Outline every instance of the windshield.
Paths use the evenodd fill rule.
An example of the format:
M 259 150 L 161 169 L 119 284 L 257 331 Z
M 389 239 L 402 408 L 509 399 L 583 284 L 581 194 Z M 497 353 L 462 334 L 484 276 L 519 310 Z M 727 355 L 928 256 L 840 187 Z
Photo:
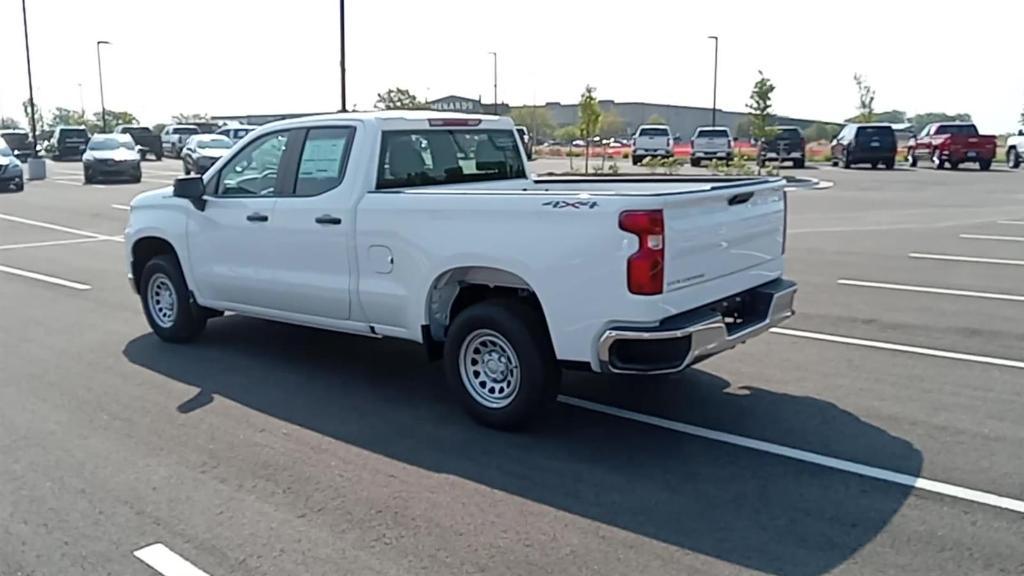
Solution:
M 885 126 L 862 126 L 857 129 L 855 137 L 856 141 L 880 141 L 886 143 L 891 143 L 895 142 L 895 134 L 891 127 Z
M 228 139 L 216 139 L 204 140 L 206 139 L 197 141 L 197 147 L 201 149 L 230 149 L 234 144 Z
M 147 128 L 129 128 L 124 130 L 124 132 L 132 136 L 144 136 L 151 135 L 152 131 Z
M 936 136 L 945 134 L 958 135 L 977 136 L 979 133 L 975 125 L 969 124 L 949 124 L 938 126 L 935 131 Z
M 385 131 L 382 136 L 381 153 L 377 185 L 378 189 L 402 188 L 440 184 L 490 181 L 526 178 L 526 171 L 517 145 L 515 132 L 511 130 L 467 130 Z
M 82 140 L 88 138 L 88 132 L 84 129 L 62 129 L 59 133 L 59 139 Z
M 171 130 L 173 134 L 187 135 L 198 134 L 200 129 L 194 127 L 178 127 Z
M 121 140 L 113 138 L 94 138 L 89 141 L 87 149 L 94 151 L 108 151 L 115 150 L 119 148 L 130 150 L 134 150 L 135 146 L 133 142 Z
M 29 143 L 29 138 L 28 134 L 15 132 L 13 133 L 4 134 L 2 138 L 6 143 L 8 145 L 12 147 L 20 147 Z

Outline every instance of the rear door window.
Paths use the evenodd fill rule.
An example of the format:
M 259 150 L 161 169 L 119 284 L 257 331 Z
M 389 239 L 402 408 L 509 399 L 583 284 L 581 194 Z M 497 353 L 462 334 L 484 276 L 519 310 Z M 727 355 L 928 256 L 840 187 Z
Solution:
M 659 127 L 649 127 L 640 129 L 638 136 L 643 137 L 666 137 L 670 136 L 670 132 L 667 128 Z
M 299 161 L 295 192 L 295 196 L 316 196 L 337 187 L 343 181 L 354 131 L 352 127 L 330 127 L 328 128 L 315 128 L 308 131 Z
M 868 142 L 877 141 L 886 144 L 895 143 L 895 138 L 894 133 L 891 127 L 885 126 L 861 126 L 857 131 L 855 139 L 860 142 Z
M 729 138 L 729 132 L 723 129 L 712 129 L 710 130 L 699 130 L 696 138 Z
M 979 133 L 975 125 L 960 125 L 954 124 L 952 125 L 940 125 L 935 129 L 935 134 L 941 135 L 945 134 L 958 135 L 977 136 Z
M 515 130 L 490 130 L 470 129 L 436 130 L 383 131 L 378 169 L 377 189 L 388 189 L 445 184 L 492 181 L 527 178 Z

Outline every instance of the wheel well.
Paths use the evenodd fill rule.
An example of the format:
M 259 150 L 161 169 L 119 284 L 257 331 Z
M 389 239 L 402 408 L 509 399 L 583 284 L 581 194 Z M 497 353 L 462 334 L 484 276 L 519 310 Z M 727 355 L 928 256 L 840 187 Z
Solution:
M 493 299 L 516 299 L 525 302 L 537 311 L 546 328 L 546 318 L 540 301 L 532 287 L 519 276 L 500 269 L 481 267 L 470 267 L 452 270 L 440 275 L 432 285 L 428 298 L 427 307 L 429 324 L 423 327 L 424 342 L 427 346 L 428 355 L 433 359 L 439 359 L 441 351 L 440 343 L 445 341 L 450 324 L 461 312 L 474 304 Z
M 161 238 L 155 237 L 148 237 L 137 240 L 132 246 L 132 278 L 138 291 L 142 271 L 147 263 L 156 256 L 168 254 L 177 257 L 176 253 L 172 245 L 167 241 Z

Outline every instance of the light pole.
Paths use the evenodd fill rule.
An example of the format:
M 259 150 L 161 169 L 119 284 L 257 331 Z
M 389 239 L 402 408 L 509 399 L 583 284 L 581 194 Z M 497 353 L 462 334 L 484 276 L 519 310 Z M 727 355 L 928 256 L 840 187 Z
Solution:
M 340 82 L 341 112 L 347 111 L 346 80 L 346 65 L 345 42 L 345 11 L 344 0 L 339 0 L 339 10 L 340 18 L 339 22 L 340 30 Z
M 711 35 L 713 36 L 708 36 L 709 39 L 713 39 L 715 44 L 714 55 L 714 65 L 713 88 L 712 122 L 711 123 L 712 126 L 717 126 L 716 120 L 717 102 L 717 82 L 718 60 L 718 48 L 719 40 L 718 36 Z
M 99 77 L 99 84 L 101 103 L 101 119 L 102 129 L 105 134 L 107 131 L 107 121 L 105 104 L 103 83 L 102 66 L 101 53 L 100 49 L 101 45 L 109 45 L 110 42 L 101 40 L 96 42 L 96 47 L 98 67 Z
M 80 112 L 84 122 L 85 115 L 84 100 L 82 84 L 81 82 L 77 83 L 79 93 L 80 101 Z
M 488 53 L 493 56 L 493 108 L 492 113 L 496 115 L 497 113 L 498 100 L 497 65 L 497 53 L 492 51 Z
M 36 108 L 34 100 L 34 94 L 30 53 L 29 46 L 29 39 L 27 27 L 27 22 L 26 1 L 22 0 L 23 21 L 28 80 L 29 94 L 29 112 L 30 114 L 29 121 L 32 134 L 32 158 L 37 157 L 37 136 L 36 113 Z

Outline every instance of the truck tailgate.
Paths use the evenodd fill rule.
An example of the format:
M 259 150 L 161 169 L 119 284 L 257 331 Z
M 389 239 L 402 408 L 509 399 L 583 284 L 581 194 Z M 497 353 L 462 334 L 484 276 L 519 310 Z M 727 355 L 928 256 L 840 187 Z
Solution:
M 665 228 L 665 294 L 738 273 L 781 257 L 783 252 L 785 228 L 785 197 L 781 182 L 768 186 L 752 187 L 730 187 L 698 193 L 681 194 L 667 197 L 664 210 Z M 738 287 L 738 291 L 751 287 Z M 774 278 L 762 278 L 766 282 Z

